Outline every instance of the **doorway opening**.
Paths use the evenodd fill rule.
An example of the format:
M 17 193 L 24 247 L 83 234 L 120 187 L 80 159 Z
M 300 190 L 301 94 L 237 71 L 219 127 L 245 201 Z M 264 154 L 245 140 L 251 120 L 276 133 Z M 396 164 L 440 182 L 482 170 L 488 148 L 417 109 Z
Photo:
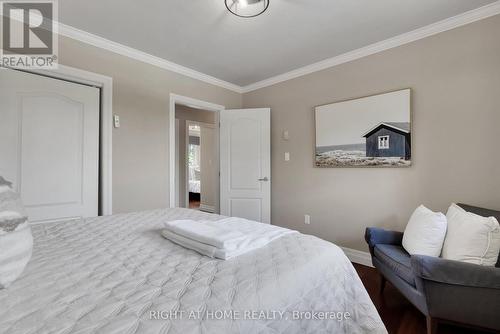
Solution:
M 184 207 L 219 214 L 219 129 L 218 125 L 219 119 L 218 111 L 209 110 L 193 105 L 187 105 L 180 103 L 175 103 L 175 203 L 177 207 Z
M 201 129 L 200 125 L 189 122 L 187 122 L 188 137 L 189 139 L 187 143 L 187 157 L 186 161 L 188 169 L 188 197 L 187 199 L 189 204 L 188 207 L 192 209 L 199 209 L 201 202 L 201 145 L 200 147 L 201 139 Z

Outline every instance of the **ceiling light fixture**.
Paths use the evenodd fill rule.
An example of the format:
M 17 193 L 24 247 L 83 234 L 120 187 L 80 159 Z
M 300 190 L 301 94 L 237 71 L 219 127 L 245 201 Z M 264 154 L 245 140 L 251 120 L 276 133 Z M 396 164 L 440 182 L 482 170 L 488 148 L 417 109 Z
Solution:
M 225 4 L 227 9 L 233 14 L 239 17 L 248 18 L 255 17 L 265 12 L 269 6 L 270 0 L 225 0 Z

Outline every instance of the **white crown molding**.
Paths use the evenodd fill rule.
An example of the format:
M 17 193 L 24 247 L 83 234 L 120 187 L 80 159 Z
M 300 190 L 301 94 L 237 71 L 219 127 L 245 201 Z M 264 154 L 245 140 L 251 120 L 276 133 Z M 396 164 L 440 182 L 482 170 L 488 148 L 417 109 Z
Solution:
M 59 34 L 85 43 L 103 49 L 146 63 L 195 79 L 236 92 L 242 94 L 242 87 L 200 72 L 180 65 L 150 54 L 101 37 L 73 27 L 59 22 L 57 22 Z
M 496 15 L 500 14 L 500 0 L 490 4 L 429 25 L 358 49 L 309 65 L 242 87 L 172 62 L 150 54 L 64 24 L 57 22 L 59 34 L 109 51 L 134 59 L 180 74 L 242 94 L 273 85 L 342 64 L 397 47 L 471 23 Z
M 434 35 L 487 18 L 495 15 L 500 14 L 500 0 L 490 4 L 461 14 L 394 37 L 357 49 L 335 57 L 331 58 L 282 74 L 252 84 L 242 87 L 243 93 L 246 93 L 276 84 L 319 71 L 362 58 L 371 55 L 397 47 Z

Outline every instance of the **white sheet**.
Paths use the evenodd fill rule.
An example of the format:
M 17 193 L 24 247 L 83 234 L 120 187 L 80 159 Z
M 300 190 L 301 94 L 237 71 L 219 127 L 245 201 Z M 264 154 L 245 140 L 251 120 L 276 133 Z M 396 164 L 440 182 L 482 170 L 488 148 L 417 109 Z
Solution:
M 216 221 L 204 221 L 182 220 L 173 221 L 165 223 L 165 229 L 161 234 L 166 238 L 184 247 L 191 249 L 208 256 L 226 260 L 238 256 L 265 246 L 272 241 L 289 234 L 299 232 L 267 224 L 260 223 L 241 218 L 230 217 Z
M 209 221 L 205 220 L 201 221 L 189 220 L 176 220 L 167 222 L 163 225 L 166 229 L 184 237 L 196 240 L 202 243 L 210 245 L 217 248 L 234 248 L 236 242 L 246 237 L 244 233 L 237 228 L 235 229 L 230 226 L 226 228 L 223 223 L 229 219 L 225 219 L 217 221 Z
M 203 255 L 213 258 L 215 257 L 219 258 L 224 259 L 220 253 L 216 256 L 218 250 L 216 247 L 201 243 L 196 241 L 177 234 L 164 228 L 161 232 L 162 236 L 171 241 L 181 246 L 195 251 Z
M 165 240 L 160 233 L 165 221 L 179 219 L 217 220 L 219 216 L 186 209 L 169 209 L 102 217 L 82 220 L 36 225 L 32 227 L 34 242 L 33 256 L 22 275 L 7 289 L 0 291 L 0 330 L 1 334 L 94 333 L 116 334 L 121 333 L 181 334 L 200 333 L 297 333 L 387 333 L 382 322 L 353 267 L 339 247 L 315 237 L 301 234 L 290 234 L 276 240 L 262 248 L 227 261 L 209 258 Z M 307 320 L 307 314 L 297 318 L 293 318 L 294 311 L 316 311 L 349 312 L 350 316 L 348 320 Z M 258 313 L 249 314 L 252 320 L 236 317 L 250 311 L 281 311 L 283 316 L 268 314 L 260 318 Z M 226 312 L 222 319 L 215 318 L 219 311 Z M 201 312 L 194 314 L 194 319 L 187 318 L 191 311 Z M 156 317 L 154 312 L 161 312 L 163 316 Z
M 277 238 L 289 233 L 298 233 L 295 231 L 268 224 L 264 224 L 242 218 L 233 217 L 229 217 L 215 221 L 201 220 L 197 221 L 193 220 L 180 220 L 170 221 L 165 223 L 165 228 L 175 233 L 194 240 L 220 248 L 230 250 L 253 244 L 264 245 Z

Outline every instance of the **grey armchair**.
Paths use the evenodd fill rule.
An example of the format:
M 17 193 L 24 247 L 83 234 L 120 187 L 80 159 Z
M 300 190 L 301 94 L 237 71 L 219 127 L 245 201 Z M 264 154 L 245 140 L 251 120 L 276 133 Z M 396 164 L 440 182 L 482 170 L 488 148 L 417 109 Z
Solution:
M 494 331 L 500 331 L 500 255 L 496 267 L 487 267 L 455 261 L 420 255 L 411 256 L 402 248 L 402 241 L 403 233 L 385 230 L 378 228 L 366 228 L 365 239 L 369 246 L 373 264 L 381 274 L 381 282 L 380 289 L 382 293 L 387 279 L 414 305 L 427 317 L 427 334 L 437 334 L 438 322 L 444 321 L 466 325 Z M 500 222 L 500 211 L 496 211 L 459 204 L 463 209 L 484 216 L 495 216 Z

